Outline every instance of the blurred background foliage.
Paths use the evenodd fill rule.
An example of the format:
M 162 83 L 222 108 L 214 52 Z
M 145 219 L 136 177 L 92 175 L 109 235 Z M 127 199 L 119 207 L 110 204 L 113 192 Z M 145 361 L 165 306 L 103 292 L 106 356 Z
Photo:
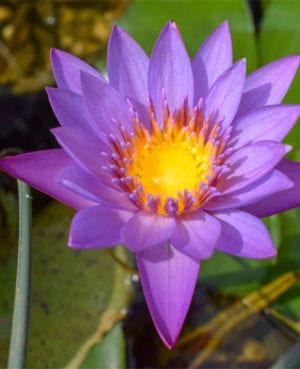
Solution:
M 49 47 L 58 47 L 71 52 L 95 65 L 104 72 L 107 40 L 113 23 L 117 23 L 128 32 L 150 53 L 155 40 L 167 20 L 174 19 L 178 25 L 191 57 L 209 34 L 225 19 L 229 20 L 233 40 L 234 60 L 246 57 L 248 73 L 262 65 L 281 57 L 299 52 L 300 26 L 300 12 L 299 1 L 287 0 L 248 1 L 244 0 L 143 0 L 127 1 L 123 0 L 83 1 L 68 0 L 28 1 L 1 0 L 0 5 L 0 146 L 3 155 L 57 146 L 48 130 L 57 124 L 43 91 L 45 85 L 53 84 L 49 61 Z M 66 247 L 68 230 L 73 211 L 34 191 L 34 212 L 32 266 L 32 285 L 27 367 L 32 368 L 100 368 L 187 367 L 193 358 L 206 349 L 209 332 L 200 336 L 187 348 L 178 348 L 170 353 L 163 347 L 154 331 L 143 298 L 137 276 L 122 268 L 106 250 L 75 251 Z M 290 271 L 300 272 L 300 208 L 265 220 L 279 251 L 278 258 L 264 261 L 240 259 L 216 252 L 212 258 L 202 263 L 199 282 L 183 334 L 187 334 L 232 306 L 240 298 Z M 300 314 L 300 285 L 297 281 L 285 294 L 277 297 L 270 307 L 282 315 L 256 313 L 232 326 L 228 334 L 200 367 L 207 368 L 229 367 L 234 368 L 267 368 L 298 341 Z M 17 204 L 15 181 L 0 172 L 0 367 L 6 367 L 16 272 Z M 105 335 L 102 344 L 94 345 L 92 351 L 84 350 L 94 332 L 98 332 L 102 317 L 109 321 L 106 314 L 110 311 L 128 313 L 124 323 L 118 323 Z M 298 124 L 285 140 L 295 148 L 288 157 L 300 162 L 300 128 Z M 300 71 L 284 102 L 295 103 L 300 102 Z M 131 294 L 130 282 L 135 292 L 131 305 L 127 307 Z M 131 256 L 124 261 L 133 266 Z M 113 315 L 112 323 L 122 318 Z M 119 285 L 113 282 L 118 277 Z M 103 339 L 98 337 L 94 343 Z

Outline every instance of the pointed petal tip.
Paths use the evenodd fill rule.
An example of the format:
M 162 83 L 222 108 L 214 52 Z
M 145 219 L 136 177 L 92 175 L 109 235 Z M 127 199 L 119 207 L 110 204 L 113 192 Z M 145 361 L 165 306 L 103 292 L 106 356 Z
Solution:
M 126 33 L 121 27 L 117 25 L 113 25 L 110 36 L 110 40 L 114 38 L 115 37 L 121 36 L 122 34 Z
M 246 69 L 246 65 L 247 61 L 246 58 L 244 58 L 240 59 L 240 60 L 236 62 L 236 66 L 242 69 Z
M 179 29 L 175 21 L 176 20 L 172 20 L 171 19 L 170 24 L 172 27 L 174 29 L 179 32 Z
M 287 56 L 282 58 L 282 60 L 291 60 L 289 61 L 296 63 L 299 67 L 300 61 L 300 54 L 293 54 L 289 56 Z
M 163 28 L 161 32 L 165 31 L 169 31 L 173 32 L 174 30 L 181 38 L 181 34 L 178 26 L 175 20 L 172 19 L 168 21 Z
M 52 66 L 54 62 L 55 64 L 61 58 L 70 54 L 65 51 L 55 48 L 51 48 L 50 51 L 50 58 L 51 64 Z
M 165 337 L 159 332 L 158 332 L 161 339 L 166 348 L 171 351 L 174 347 L 175 346 L 177 341 L 178 335 L 175 337 Z
M 55 48 L 50 48 L 50 55 L 51 61 L 56 57 L 57 53 L 59 50 Z
M 215 32 L 225 33 L 230 34 L 230 28 L 228 20 L 226 20 L 222 22 L 215 30 Z
M 293 148 L 293 146 L 286 144 L 284 144 L 283 147 L 285 154 L 286 154 L 292 150 Z

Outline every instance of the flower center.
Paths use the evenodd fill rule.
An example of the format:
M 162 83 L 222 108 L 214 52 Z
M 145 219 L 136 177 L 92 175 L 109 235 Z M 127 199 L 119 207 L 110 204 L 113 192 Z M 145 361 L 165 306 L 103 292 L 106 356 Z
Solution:
M 153 107 L 149 106 L 150 129 L 146 128 L 136 112 L 132 112 L 133 133 L 129 134 L 121 127 L 120 132 L 122 140 L 111 138 L 110 142 L 114 153 L 111 157 L 111 172 L 115 181 L 128 195 L 131 200 L 139 207 L 145 210 L 163 215 L 179 215 L 185 212 L 194 210 L 204 205 L 217 191 L 215 187 L 223 168 L 225 144 L 228 138 L 228 134 L 219 135 L 220 128 L 218 124 L 212 121 L 204 122 L 200 104 L 193 109 L 190 113 L 186 102 L 180 110 L 171 115 L 165 102 L 163 116 L 163 127 L 158 126 Z
M 185 189 L 189 191 L 193 190 L 199 182 L 199 179 L 197 171 L 197 162 L 195 156 L 192 152 L 191 147 L 181 140 L 174 140 L 167 138 L 160 142 L 152 142 L 149 146 L 144 148 L 143 154 L 141 158 L 140 163 L 136 163 L 136 174 L 141 184 L 143 184 L 144 190 L 154 197 L 158 194 L 164 198 L 171 197 L 177 198 L 178 191 L 182 193 Z

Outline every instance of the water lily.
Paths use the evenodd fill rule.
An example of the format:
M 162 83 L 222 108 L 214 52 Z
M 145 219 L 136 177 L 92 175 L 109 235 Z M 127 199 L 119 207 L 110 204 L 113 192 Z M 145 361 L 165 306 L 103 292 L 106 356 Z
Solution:
M 291 147 L 281 143 L 300 115 L 300 106 L 280 104 L 293 79 L 300 61 L 299 55 L 286 57 L 264 66 L 246 77 L 244 59 L 233 64 L 230 32 L 226 21 L 206 39 L 191 62 L 175 22 L 168 22 L 160 33 L 149 58 L 138 44 L 118 26 L 114 27 L 109 41 L 107 63 L 108 81 L 96 70 L 74 56 L 59 50 L 52 50 L 51 59 L 54 74 L 58 87 L 47 89 L 51 105 L 62 127 L 51 130 L 62 148 L 29 153 L 1 159 L 0 166 L 4 171 L 78 210 L 73 219 L 70 230 L 69 245 L 76 249 L 99 248 L 123 244 L 135 253 L 144 294 L 156 328 L 165 345 L 170 348 L 175 344 L 189 307 L 197 279 L 201 261 L 212 256 L 215 250 L 246 258 L 270 258 L 277 255 L 269 233 L 260 218 L 292 208 L 300 205 L 300 164 L 283 159 Z

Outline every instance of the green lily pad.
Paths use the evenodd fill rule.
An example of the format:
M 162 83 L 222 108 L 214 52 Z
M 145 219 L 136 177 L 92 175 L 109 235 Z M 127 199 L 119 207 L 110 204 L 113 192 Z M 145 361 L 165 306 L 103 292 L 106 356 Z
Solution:
M 118 322 L 114 326 L 111 331 L 106 334 L 102 343 L 98 345 L 93 348 L 81 367 L 81 369 L 94 369 L 98 368 L 113 369 L 126 369 L 126 357 L 125 353 L 126 347 L 124 334 L 122 328 L 122 323 Z
M 70 222 L 74 211 L 54 201 L 36 216 L 33 223 L 32 240 L 32 270 L 29 333 L 27 356 L 27 368 L 56 368 L 64 366 L 74 356 L 81 345 L 95 330 L 99 323 L 99 318 L 111 301 L 114 285 L 113 283 L 116 271 L 116 264 L 107 251 L 102 249 L 77 251 L 67 247 L 67 241 Z M 13 251 L 1 266 L 0 291 L 1 295 L 0 314 L 0 348 L 0 366 L 5 368 L 10 335 L 10 323 L 14 294 L 17 256 Z

